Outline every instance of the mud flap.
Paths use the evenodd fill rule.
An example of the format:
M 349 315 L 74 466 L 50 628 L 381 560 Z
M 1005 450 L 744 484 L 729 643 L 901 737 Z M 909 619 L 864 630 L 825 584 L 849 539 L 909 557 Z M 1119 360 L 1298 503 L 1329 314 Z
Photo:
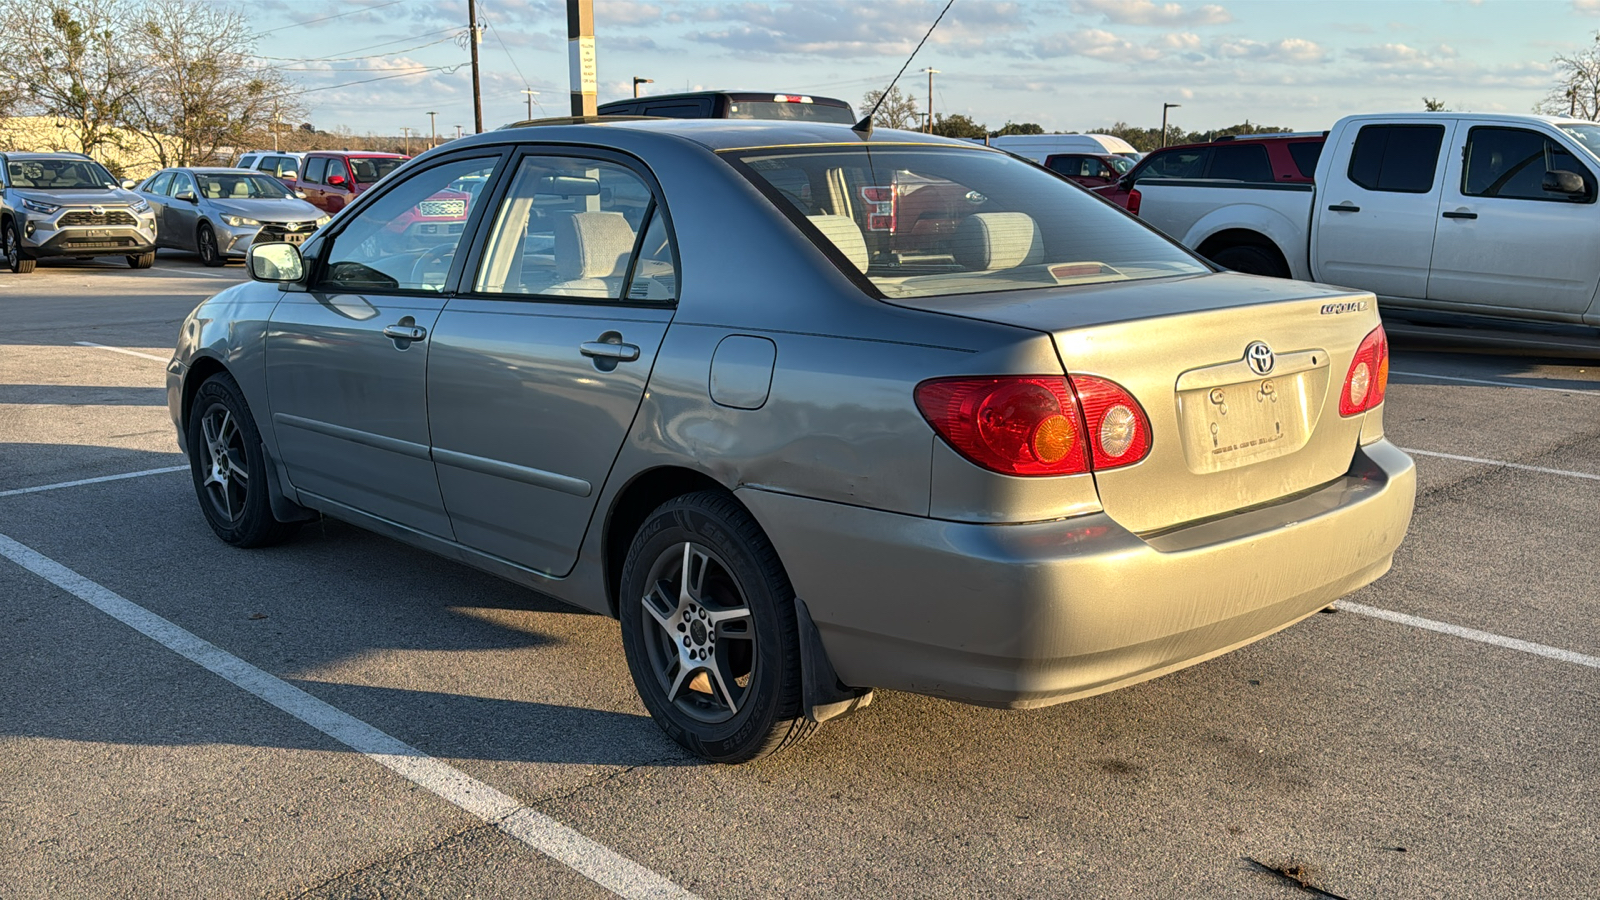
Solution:
M 796 596 L 795 605 L 802 664 L 803 688 L 803 706 L 808 720 L 818 724 L 848 715 L 871 704 L 873 696 L 872 688 L 855 688 L 842 684 L 828 658 L 817 628 L 804 601 Z

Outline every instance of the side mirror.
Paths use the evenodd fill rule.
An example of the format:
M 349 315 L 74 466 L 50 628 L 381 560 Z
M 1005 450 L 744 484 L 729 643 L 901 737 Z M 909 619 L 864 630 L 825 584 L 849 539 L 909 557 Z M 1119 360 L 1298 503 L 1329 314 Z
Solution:
M 121 181 L 121 185 L 124 189 L 131 190 L 136 189 L 139 183 L 132 179 L 125 179 Z
M 1546 171 L 1543 177 L 1542 189 L 1547 192 L 1571 195 L 1579 195 L 1587 193 L 1583 178 L 1574 172 L 1564 170 Z
M 248 266 L 253 279 L 268 282 L 299 282 L 304 276 L 305 267 L 298 248 L 294 245 L 286 242 L 268 242 L 251 245 L 247 252 Z
M 343 186 L 346 182 L 344 175 L 332 175 L 327 177 L 327 184 L 334 186 Z
M 292 194 L 298 199 L 304 200 L 307 199 L 307 194 L 303 190 L 295 189 Z
M 176 200 L 193 203 L 198 203 L 196 194 L 193 191 L 185 189 L 173 195 Z

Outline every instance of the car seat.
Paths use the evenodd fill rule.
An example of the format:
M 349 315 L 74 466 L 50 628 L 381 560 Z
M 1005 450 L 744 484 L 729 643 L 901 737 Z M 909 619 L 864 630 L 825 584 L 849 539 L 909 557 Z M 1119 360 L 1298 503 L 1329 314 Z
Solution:
M 557 283 L 541 291 L 545 294 L 614 299 L 620 297 L 622 280 L 635 245 L 635 233 L 621 212 L 580 212 L 556 219 L 554 223 L 554 252 Z
M 853 218 L 847 216 L 824 214 L 807 216 L 808 220 L 859 270 L 863 273 L 867 272 L 870 262 L 870 256 L 863 233 Z
M 964 218 L 956 229 L 952 244 L 954 260 L 967 271 L 993 271 L 1025 265 L 1036 265 L 1044 262 L 1044 250 L 1041 232 L 1031 216 L 1018 212 L 991 212 L 974 214 Z

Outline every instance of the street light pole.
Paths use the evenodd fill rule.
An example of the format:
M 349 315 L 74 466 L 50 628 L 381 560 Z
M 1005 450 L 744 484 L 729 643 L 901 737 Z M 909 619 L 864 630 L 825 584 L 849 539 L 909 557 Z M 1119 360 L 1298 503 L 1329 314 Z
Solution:
M 928 79 L 928 99 L 926 117 L 927 115 L 925 132 L 932 134 L 933 116 L 933 76 L 936 74 L 941 74 L 940 70 L 930 67 L 923 70 L 927 73 Z
M 635 99 L 640 98 L 639 87 L 642 84 L 653 83 L 653 79 L 635 76 L 632 78 L 633 86 L 633 95 Z
M 1182 104 L 1168 103 L 1163 103 L 1162 130 L 1161 145 L 1163 148 L 1167 146 L 1168 114 L 1168 110 L 1172 108 L 1180 108 Z
M 432 149 L 437 144 L 436 118 L 437 112 L 433 111 L 427 113 L 430 117 L 430 139 L 429 148 Z

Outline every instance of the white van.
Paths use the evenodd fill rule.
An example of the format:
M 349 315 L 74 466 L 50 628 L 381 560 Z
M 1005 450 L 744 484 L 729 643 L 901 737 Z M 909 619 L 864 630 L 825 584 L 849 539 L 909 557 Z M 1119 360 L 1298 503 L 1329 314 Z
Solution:
M 1140 159 L 1143 155 L 1126 141 L 1113 136 L 1100 134 L 1047 134 L 1043 135 L 1012 135 L 989 138 L 988 145 L 1043 164 L 1052 155 L 1075 153 L 1119 156 L 1134 160 Z

